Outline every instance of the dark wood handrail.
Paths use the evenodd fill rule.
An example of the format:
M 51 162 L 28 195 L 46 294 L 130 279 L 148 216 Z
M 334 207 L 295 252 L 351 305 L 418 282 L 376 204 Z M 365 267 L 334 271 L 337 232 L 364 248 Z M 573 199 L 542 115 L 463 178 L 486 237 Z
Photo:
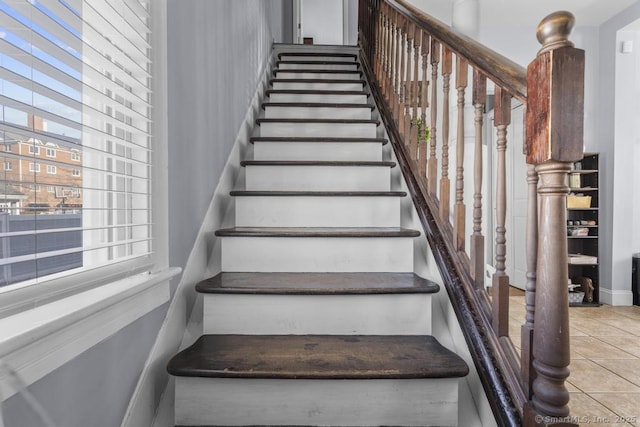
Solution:
M 460 33 L 438 20 L 430 16 L 403 0 L 387 0 L 392 5 L 403 15 L 431 34 L 441 42 L 450 47 L 463 56 L 471 65 L 522 102 L 526 102 L 527 92 L 527 72 L 525 68 L 506 57 L 492 50 L 472 39 Z

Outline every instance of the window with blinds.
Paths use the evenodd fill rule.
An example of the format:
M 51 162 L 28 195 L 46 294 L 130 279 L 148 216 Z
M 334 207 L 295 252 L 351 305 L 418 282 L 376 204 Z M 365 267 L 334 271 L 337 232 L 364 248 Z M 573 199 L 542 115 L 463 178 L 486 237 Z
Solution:
M 115 263 L 122 263 L 123 270 L 129 271 L 149 263 L 152 250 L 151 237 L 151 90 L 150 1 L 144 0 L 0 0 L 0 154 L 4 166 L 0 171 L 0 287 L 18 283 L 26 284 Z

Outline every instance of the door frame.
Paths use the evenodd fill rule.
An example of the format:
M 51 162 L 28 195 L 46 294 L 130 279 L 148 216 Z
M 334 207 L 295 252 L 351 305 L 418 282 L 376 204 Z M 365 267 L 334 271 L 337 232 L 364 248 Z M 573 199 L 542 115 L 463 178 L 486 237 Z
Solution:
M 303 33 L 304 23 L 302 18 L 303 0 L 292 0 L 293 8 L 293 20 L 292 24 L 293 44 L 303 44 Z M 344 46 L 349 45 L 349 17 L 350 19 L 349 10 L 349 0 L 342 0 L 342 43 Z

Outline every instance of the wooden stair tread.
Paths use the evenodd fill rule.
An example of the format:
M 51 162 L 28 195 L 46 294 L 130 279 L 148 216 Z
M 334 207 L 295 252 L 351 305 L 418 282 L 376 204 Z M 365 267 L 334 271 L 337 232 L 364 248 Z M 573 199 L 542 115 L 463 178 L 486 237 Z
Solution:
M 343 53 L 336 52 L 336 53 L 312 52 L 282 52 L 278 54 L 278 59 L 282 58 L 282 56 L 287 56 L 318 57 L 337 57 L 344 58 L 349 57 L 357 60 L 357 54 Z
M 275 137 L 254 137 L 250 138 L 250 143 L 261 142 L 327 142 L 350 143 L 363 143 L 378 142 L 384 145 L 388 143 L 387 138 L 370 138 L 348 137 L 287 137 L 283 136 L 281 137 L 277 136 Z
M 322 69 L 274 69 L 273 74 L 281 72 L 286 73 L 304 74 L 308 73 L 329 74 L 357 74 L 362 75 L 362 70 L 344 70 Z
M 276 190 L 232 190 L 229 195 L 236 197 L 250 196 L 273 197 L 297 197 L 301 196 L 314 197 L 404 197 L 408 194 L 403 191 L 318 191 L 300 190 L 296 191 Z
M 394 227 L 232 227 L 214 231 L 216 236 L 225 237 L 355 237 L 359 238 L 380 237 L 416 237 L 420 236 L 420 232 L 416 230 Z
M 349 84 L 358 83 L 364 86 L 366 83 L 366 81 L 361 79 L 357 80 L 343 79 L 302 79 L 286 78 L 288 79 L 280 78 L 274 78 L 270 80 L 270 84 L 279 83 L 320 83 L 343 84 Z
M 313 65 L 317 64 L 322 65 L 356 65 L 359 69 L 360 63 L 353 61 L 329 60 L 300 60 L 290 59 L 292 60 L 286 59 L 288 60 L 280 60 L 276 61 L 276 66 L 279 66 L 281 64 L 290 64 Z
M 366 294 L 430 293 L 435 293 L 439 291 L 439 285 L 412 273 L 292 273 L 253 273 L 223 272 L 200 282 L 196 286 L 196 291 L 201 293 L 248 294 L 333 295 Z
M 392 161 L 356 161 L 346 160 L 342 161 L 326 160 L 241 160 L 241 166 L 319 166 L 358 166 L 388 167 L 392 168 L 396 166 L 396 163 Z
M 358 335 L 349 336 L 331 335 L 203 335 L 194 344 L 171 359 L 167 368 L 170 375 L 192 377 L 286 379 L 405 379 L 428 378 L 454 378 L 466 376 L 469 368 L 461 358 L 444 347 L 433 336 L 380 336 Z
M 326 103 L 320 102 L 262 102 L 262 108 L 269 107 L 295 107 L 318 108 L 366 108 L 372 110 L 375 108 L 372 104 L 354 103 L 346 103 L 324 102 Z
M 266 89 L 266 95 L 277 94 L 300 94 L 307 95 L 305 94 L 324 95 L 364 95 L 369 96 L 369 93 L 365 91 L 356 91 L 352 90 L 348 91 L 332 90 L 319 90 L 297 89 Z
M 320 123 L 343 124 L 374 124 L 379 125 L 379 121 L 375 119 L 323 119 L 301 118 L 260 118 L 256 120 L 256 124 L 259 125 L 263 123 Z

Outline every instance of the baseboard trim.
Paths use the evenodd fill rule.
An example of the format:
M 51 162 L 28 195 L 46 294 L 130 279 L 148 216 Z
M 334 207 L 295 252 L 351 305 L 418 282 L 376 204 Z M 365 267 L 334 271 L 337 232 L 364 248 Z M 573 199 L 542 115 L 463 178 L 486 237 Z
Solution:
M 612 290 L 604 288 L 599 289 L 600 295 L 600 302 L 610 305 L 615 306 L 633 306 L 633 293 L 629 290 L 622 291 L 620 290 Z

